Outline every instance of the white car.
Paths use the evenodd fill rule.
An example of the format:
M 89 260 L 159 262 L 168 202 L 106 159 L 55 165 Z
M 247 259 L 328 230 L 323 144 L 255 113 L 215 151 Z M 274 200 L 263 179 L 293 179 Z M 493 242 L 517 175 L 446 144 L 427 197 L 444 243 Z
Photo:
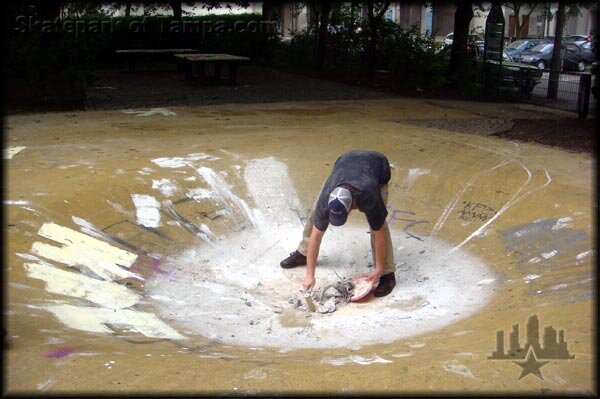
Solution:
M 469 34 L 469 41 L 473 43 L 477 46 L 479 47 L 483 47 L 484 42 L 483 38 L 476 34 Z M 444 46 L 451 46 L 453 42 L 453 32 L 445 36 L 443 40 Z

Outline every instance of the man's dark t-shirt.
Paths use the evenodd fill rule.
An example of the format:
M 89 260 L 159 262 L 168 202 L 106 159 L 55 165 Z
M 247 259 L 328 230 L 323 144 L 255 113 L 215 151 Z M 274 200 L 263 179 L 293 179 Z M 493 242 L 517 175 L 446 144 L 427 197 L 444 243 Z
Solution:
M 321 231 L 325 231 L 329 224 L 329 215 L 328 204 L 329 196 L 333 189 L 341 185 L 347 185 L 355 200 L 357 208 L 366 215 L 368 223 L 372 230 L 379 230 L 383 225 L 388 213 L 380 191 L 381 186 L 388 183 L 391 176 L 389 163 L 387 159 L 382 153 L 367 151 L 351 151 L 340 156 L 334 164 L 332 173 L 326 181 L 318 199 L 315 211 L 314 222 L 315 227 Z

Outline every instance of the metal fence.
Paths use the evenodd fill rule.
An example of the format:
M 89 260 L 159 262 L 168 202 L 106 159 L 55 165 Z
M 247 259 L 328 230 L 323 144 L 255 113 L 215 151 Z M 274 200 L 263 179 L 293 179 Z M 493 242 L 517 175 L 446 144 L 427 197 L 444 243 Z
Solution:
M 538 78 L 537 82 L 531 89 L 531 72 L 524 68 L 520 68 L 518 73 L 515 74 L 513 85 L 504 85 L 499 91 L 500 97 L 513 101 L 525 102 L 576 113 L 582 118 L 586 118 L 590 112 L 594 116 L 597 110 L 597 100 L 591 93 L 591 89 L 595 84 L 596 77 L 589 73 L 560 72 L 555 75 L 558 82 L 558 88 L 555 98 L 549 98 L 548 94 L 551 75 L 549 71 L 543 71 L 541 78 Z

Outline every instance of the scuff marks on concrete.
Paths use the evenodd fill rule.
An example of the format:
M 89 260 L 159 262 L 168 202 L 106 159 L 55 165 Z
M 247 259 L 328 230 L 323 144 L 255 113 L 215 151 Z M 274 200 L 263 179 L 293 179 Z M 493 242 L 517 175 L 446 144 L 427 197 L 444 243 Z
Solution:
M 456 374 L 469 378 L 474 378 L 474 376 L 470 370 L 470 369 L 465 366 L 461 364 L 456 360 L 452 360 L 454 361 L 449 361 L 444 363 L 443 366 L 444 370 L 448 372 Z
M 593 250 L 588 249 L 593 245 L 587 232 L 570 228 L 572 220 L 571 216 L 562 218 L 540 219 L 530 223 L 500 231 L 500 235 L 510 255 L 514 256 L 517 267 L 520 271 L 527 274 L 523 277 L 523 282 L 527 284 L 526 295 L 548 296 L 556 300 L 572 303 L 592 299 L 593 279 L 589 270 L 581 265 L 589 261 L 588 257 L 593 255 Z
M 24 146 L 12 146 L 14 147 L 9 147 L 4 149 L 3 154 L 3 158 L 6 159 L 11 159 L 17 154 L 27 147 Z
M 180 168 L 188 166 L 195 166 L 198 161 L 212 161 L 221 159 L 207 154 L 201 153 L 192 153 L 185 157 L 165 157 L 153 159 L 152 162 L 159 166 L 163 168 L 169 168 L 173 169 Z
M 151 108 L 148 110 L 136 110 L 130 109 L 122 110 L 123 113 L 130 114 L 134 115 L 138 117 L 144 117 L 157 115 L 168 116 L 174 116 L 177 114 L 176 113 L 165 108 Z
M 367 365 L 376 364 L 380 364 L 393 363 L 393 361 L 382 358 L 376 354 L 370 357 L 364 357 L 357 355 L 351 355 L 347 357 L 337 358 L 324 357 L 320 363 L 323 364 L 330 364 L 336 366 L 341 366 L 351 364 Z
M 537 268 L 552 269 L 565 266 L 565 264 L 575 265 L 576 256 L 588 250 L 593 245 L 589 236 L 584 230 L 575 230 L 565 227 L 558 228 L 554 227 L 560 224 L 559 219 L 544 219 L 500 231 L 500 235 L 505 245 L 506 249 L 516 257 L 517 264 L 525 271 L 532 267 Z M 572 257 L 572 262 L 563 262 L 564 257 Z

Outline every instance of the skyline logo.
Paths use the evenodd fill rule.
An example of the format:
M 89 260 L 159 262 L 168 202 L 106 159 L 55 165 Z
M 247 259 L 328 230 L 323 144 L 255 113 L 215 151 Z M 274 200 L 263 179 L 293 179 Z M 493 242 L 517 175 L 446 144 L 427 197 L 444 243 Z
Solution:
M 538 316 L 534 314 L 528 318 L 526 329 L 526 341 L 524 346 L 521 346 L 519 334 L 519 324 L 512 325 L 512 330 L 509 334 L 508 349 L 505 353 L 505 347 L 504 330 L 499 330 L 496 334 L 496 350 L 486 359 L 493 360 L 511 360 L 522 368 L 521 372 L 518 379 L 520 380 L 529 374 L 533 374 L 543 381 L 543 376 L 540 369 L 551 360 L 572 359 L 576 357 L 570 354 L 565 339 L 565 334 L 563 329 L 558 331 L 551 326 L 545 326 L 541 343 L 540 345 L 539 326 Z

